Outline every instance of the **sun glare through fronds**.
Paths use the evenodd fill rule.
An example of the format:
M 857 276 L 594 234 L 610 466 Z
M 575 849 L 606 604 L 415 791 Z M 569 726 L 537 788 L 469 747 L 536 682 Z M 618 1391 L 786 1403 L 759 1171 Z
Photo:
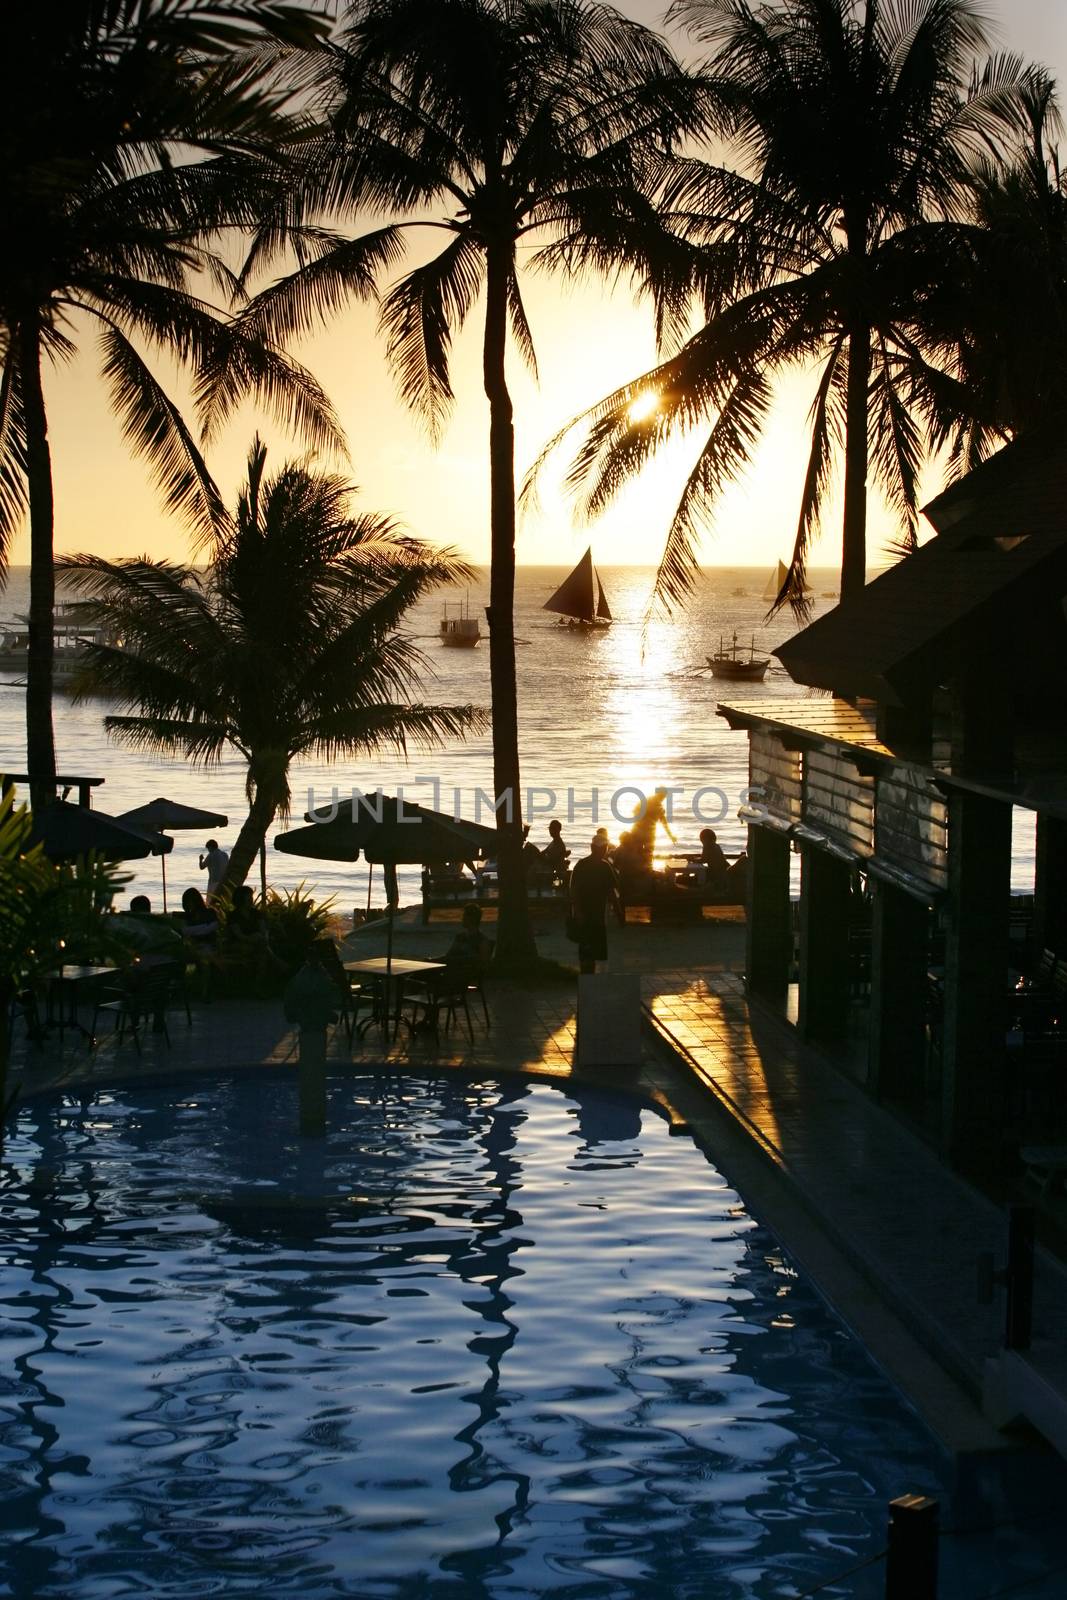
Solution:
M 649 390 L 641 393 L 631 404 L 628 411 L 628 416 L 631 423 L 639 423 L 651 417 L 658 408 L 659 402 L 659 396 L 655 391 Z

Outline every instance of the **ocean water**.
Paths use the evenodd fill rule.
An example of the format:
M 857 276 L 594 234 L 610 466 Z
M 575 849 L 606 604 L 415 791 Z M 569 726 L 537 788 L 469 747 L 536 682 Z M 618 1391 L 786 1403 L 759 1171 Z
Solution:
M 649 568 L 601 568 L 615 621 L 610 629 L 587 634 L 560 629 L 542 606 L 567 569 L 529 566 L 518 572 L 516 602 L 522 774 L 535 842 L 546 843 L 548 817 L 559 815 L 571 850 L 583 850 L 595 826 L 605 825 L 616 838 L 638 803 L 633 788 L 647 794 L 658 786 L 677 788 L 672 829 L 680 852 L 697 850 L 700 827 L 711 824 L 728 854 L 743 848 L 745 831 L 736 816 L 747 780 L 747 740 L 715 713 L 718 699 L 806 695 L 773 659 L 762 686 L 726 686 L 712 678 L 705 661 L 724 637 L 766 653 L 795 631 L 788 613 L 766 625 L 765 569 L 708 568 L 692 603 L 669 620 L 644 621 L 654 572 Z M 245 810 L 243 763 L 235 756 L 206 771 L 114 746 L 103 729 L 106 703 L 57 701 L 55 717 L 59 770 L 106 778 L 93 803 L 113 815 L 160 795 L 228 814 L 230 826 L 217 831 L 223 844 L 232 843 Z M 294 827 L 310 802 L 380 787 L 392 794 L 401 783 L 411 800 L 452 811 L 457 788 L 464 817 L 478 815 L 476 791 L 492 792 L 491 746 L 488 734 L 435 752 L 413 752 L 407 762 L 387 753 L 368 765 L 303 763 L 292 769 Z M 411 614 L 411 630 L 426 654 L 425 698 L 442 703 L 490 706 L 489 661 L 485 640 L 473 651 L 444 649 L 437 640 L 441 598 L 427 600 Z M 281 889 L 304 880 L 347 910 L 367 897 L 367 866 L 300 861 L 272 850 L 268 854 L 269 881 Z M 24 695 L 13 674 L 0 674 L 0 760 L 8 769 L 25 770 Z M 175 899 L 185 885 L 205 883 L 196 863 L 204 838 L 179 832 L 166 866 Z M 1029 814 L 1019 813 L 1012 884 L 1020 892 L 1033 887 L 1033 824 Z M 27 569 L 13 569 L 0 605 L 0 618 L 12 618 L 26 607 Z M 816 616 L 833 606 L 837 579 L 833 569 L 812 571 Z M 129 864 L 134 876 L 129 892 L 159 893 L 159 861 Z M 470 591 L 470 608 L 480 616 L 489 594 L 487 573 Z M 418 869 L 400 869 L 402 899 L 414 899 L 418 891 Z M 676 847 L 661 837 L 661 854 Z

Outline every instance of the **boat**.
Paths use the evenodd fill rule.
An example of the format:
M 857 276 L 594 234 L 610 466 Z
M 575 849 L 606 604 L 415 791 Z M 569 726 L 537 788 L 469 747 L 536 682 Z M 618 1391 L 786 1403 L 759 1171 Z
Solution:
M 90 644 L 113 645 L 120 642 L 109 630 L 83 624 L 84 602 L 63 602 L 55 606 L 53 626 L 54 639 L 53 678 L 57 685 L 70 684 L 86 661 L 86 646 Z M 28 667 L 29 617 L 19 616 L 0 625 L 0 671 L 26 674 Z
M 769 602 L 776 601 L 788 576 L 788 566 L 779 559 L 762 592 L 761 598 Z
M 734 681 L 757 682 L 762 681 L 769 665 L 769 658 L 757 657 L 754 650 L 754 637 L 751 642 L 748 658 L 738 652 L 738 641 L 736 631 L 733 635 L 731 647 L 727 650 L 721 635 L 718 653 L 707 657 L 713 676 Z
M 601 580 L 593 565 L 590 546 L 571 573 L 543 605 L 543 609 L 558 613 L 560 618 L 558 626 L 586 630 L 596 630 L 608 627 L 613 619 Z
M 478 617 L 469 615 L 469 596 L 463 602 L 452 604 L 451 611 L 448 602 L 444 603 L 439 632 L 441 645 L 452 648 L 474 648 L 482 638 Z
M 746 596 L 747 592 L 743 587 L 735 587 L 731 592 L 733 597 L 741 598 Z

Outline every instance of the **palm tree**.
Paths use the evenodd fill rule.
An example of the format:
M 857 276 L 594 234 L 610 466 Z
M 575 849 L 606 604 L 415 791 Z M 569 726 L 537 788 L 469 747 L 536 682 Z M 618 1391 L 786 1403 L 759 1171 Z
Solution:
M 1010 163 L 980 162 L 972 175 L 973 219 L 967 250 L 952 278 L 929 307 L 931 324 L 942 323 L 942 361 L 950 377 L 943 386 L 943 414 L 937 442 L 947 445 L 952 466 L 967 471 L 1002 440 L 1067 414 L 1067 183 L 1050 140 L 1060 128 L 1051 82 L 1036 80 L 1024 98 L 1028 138 Z
M 393 221 L 357 239 L 303 240 L 312 257 L 299 271 L 266 289 L 247 313 L 255 329 L 279 338 L 294 336 L 368 287 L 402 255 L 408 229 L 443 236 L 443 250 L 390 286 L 381 307 L 381 325 L 402 396 L 437 438 L 453 403 L 449 360 L 452 341 L 484 293 L 483 378 L 489 409 L 491 564 L 490 638 L 495 792 L 512 798 L 510 811 L 497 811 L 501 900 L 497 958 L 522 963 L 532 954 L 521 849 L 520 774 L 513 614 L 516 522 L 513 409 L 506 369 L 509 334 L 522 358 L 536 371 L 533 339 L 522 300 L 518 252 L 529 246 L 531 267 L 578 272 L 590 266 L 610 272 L 641 259 L 641 245 L 656 219 L 647 199 L 650 173 L 674 137 L 696 120 L 694 87 L 658 36 L 594 0 L 353 0 L 336 41 L 313 59 L 312 74 L 330 131 L 286 217 L 272 219 L 254 254 L 261 261 L 300 217 L 328 212 L 347 220 L 366 208 Z
M 266 146 L 289 132 L 278 93 L 258 86 L 254 43 L 307 36 L 310 27 L 283 5 L 254 6 L 249 0 L 72 0 L 59 6 L 6 7 L 0 37 L 0 205 L 9 244 L 0 255 L 0 583 L 10 536 L 29 512 L 31 551 L 27 717 L 27 751 L 33 803 L 39 808 L 54 796 L 55 757 L 51 715 L 54 599 L 52 469 L 44 379 L 46 367 L 72 359 L 93 331 L 98 335 L 102 376 L 131 448 L 147 460 L 170 508 L 201 534 L 209 533 L 218 498 L 192 434 L 144 358 L 143 345 L 194 367 L 201 422 L 209 433 L 235 401 L 250 390 L 317 444 L 342 447 L 330 407 L 309 374 L 222 317 L 190 288 L 195 278 L 215 281 L 229 297 L 234 277 L 201 241 L 224 226 L 251 226 L 279 180 Z
M 868 472 L 872 472 L 912 543 L 926 433 L 944 423 L 943 375 L 932 359 L 944 331 L 931 307 L 972 247 L 964 219 L 975 157 L 996 155 L 1024 118 L 1024 99 L 1036 76 L 1016 58 L 991 57 L 979 74 L 972 65 L 988 45 L 978 6 L 968 0 L 767 0 L 676 0 L 668 16 L 688 24 L 712 51 L 703 68 L 720 127 L 745 171 L 692 159 L 675 165 L 662 193 L 671 224 L 693 251 L 693 283 L 703 303 L 705 324 L 670 360 L 609 396 L 579 420 L 591 424 L 571 468 L 571 484 L 586 487 L 586 509 L 597 512 L 670 435 L 710 417 L 712 424 L 674 512 L 657 578 L 657 595 L 669 605 L 691 592 L 700 529 L 722 491 L 750 462 L 783 375 L 820 366 L 810 415 L 811 443 L 789 576 L 780 596 L 802 610 L 804 566 L 838 458 L 845 458 L 841 593 L 845 601 L 865 584 Z M 636 396 L 652 391 L 658 408 L 642 417 L 631 410 Z
M 112 562 L 89 554 L 67 558 L 57 568 L 85 597 L 85 616 L 123 640 L 121 646 L 87 645 L 87 667 L 78 692 L 106 692 L 138 713 L 104 718 L 113 737 L 131 747 L 181 755 L 201 765 L 213 764 L 231 747 L 247 762 L 248 814 L 230 855 L 227 884 L 243 883 L 275 817 L 289 814 L 289 765 L 298 757 L 370 756 L 387 747 L 403 752 L 410 743 L 431 748 L 484 724 L 480 713 L 469 706 L 437 706 L 411 702 L 423 657 L 397 629 L 414 603 L 438 586 L 470 580 L 470 568 L 449 550 L 432 551 L 382 516 L 348 510 L 353 489 L 340 478 L 287 462 L 273 478 L 265 475 L 266 449 L 257 437 L 250 452 L 247 477 L 233 517 L 218 519 L 207 570 L 144 558 Z

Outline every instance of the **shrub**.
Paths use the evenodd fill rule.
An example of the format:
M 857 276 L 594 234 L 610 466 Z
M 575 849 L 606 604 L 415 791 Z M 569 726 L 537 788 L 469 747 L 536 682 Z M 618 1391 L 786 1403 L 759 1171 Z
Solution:
M 270 948 L 280 961 L 294 972 L 302 965 L 311 946 L 318 940 L 328 936 L 334 897 L 319 902 L 306 892 L 302 882 L 292 891 L 269 890 L 264 911 Z

